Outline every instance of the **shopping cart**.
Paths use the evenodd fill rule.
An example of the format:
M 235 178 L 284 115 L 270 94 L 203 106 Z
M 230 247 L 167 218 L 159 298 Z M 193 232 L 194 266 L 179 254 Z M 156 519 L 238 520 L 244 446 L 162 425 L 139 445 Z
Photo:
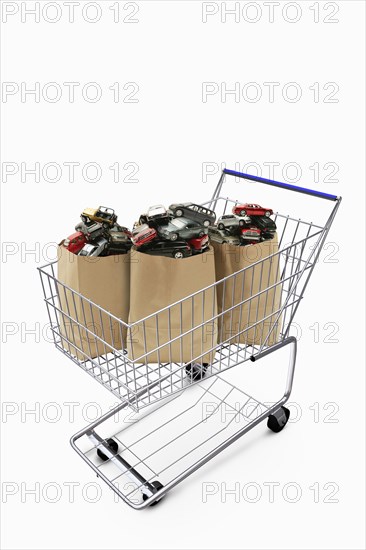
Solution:
M 297 340 L 288 333 L 341 201 L 341 197 L 230 170 L 224 169 L 211 199 L 203 204 L 216 211 L 217 216 L 223 215 L 239 202 L 221 195 L 225 179 L 248 180 L 334 202 L 334 206 L 324 226 L 278 213 L 274 214 L 279 244 L 278 250 L 270 257 L 279 272 L 275 282 L 269 286 L 265 279 L 261 279 L 260 286 L 233 305 L 228 303 L 217 310 L 215 301 L 226 285 L 239 285 L 269 258 L 261 259 L 249 266 L 134 323 L 125 323 L 57 279 L 55 262 L 39 268 L 54 344 L 58 349 L 118 398 L 120 404 L 70 438 L 72 447 L 94 471 L 118 496 L 136 510 L 155 504 L 171 489 L 266 418 L 268 427 L 275 432 L 281 431 L 289 419 L 289 410 L 284 406 L 291 393 L 296 358 Z M 240 325 L 229 334 L 212 336 L 209 349 L 205 346 L 204 354 L 195 353 L 189 363 L 172 361 L 150 364 L 147 358 L 152 349 L 135 358 L 133 351 L 133 336 L 138 326 L 143 332 L 146 323 L 156 322 L 156 353 L 167 343 L 159 344 L 159 315 L 170 316 L 172 309 L 205 302 L 208 296 L 214 296 L 212 315 L 191 327 L 182 327 L 182 333 L 167 344 L 185 341 L 194 330 L 204 329 L 219 319 L 245 307 L 246 311 L 262 297 L 267 298 L 273 290 L 280 294 L 280 300 L 268 318 L 258 315 L 250 326 Z M 289 364 L 284 394 L 274 403 L 269 405 L 238 388 L 221 376 L 223 372 L 247 361 L 256 361 L 286 346 L 289 350 Z M 72 334 L 82 330 L 105 352 L 95 357 Z M 270 326 L 259 343 L 245 344 L 245 333 L 270 321 Z M 109 318 L 110 334 L 106 335 L 106 322 L 101 332 L 86 323 L 86 309 L 93 320 Z M 123 349 L 113 346 L 116 324 Z M 78 309 L 70 307 L 78 300 L 85 315 L 74 313 Z M 204 363 L 202 357 L 212 352 L 211 364 Z M 71 331 L 62 330 L 67 322 L 73 327 Z M 135 414 L 126 415 L 128 409 Z M 128 354 L 126 340 L 130 343 Z

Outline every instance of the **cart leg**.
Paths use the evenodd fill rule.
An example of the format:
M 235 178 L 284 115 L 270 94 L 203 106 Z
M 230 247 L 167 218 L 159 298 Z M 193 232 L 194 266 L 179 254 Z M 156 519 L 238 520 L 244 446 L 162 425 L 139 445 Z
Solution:
M 75 442 L 86 434 L 96 447 L 98 455 L 102 460 L 106 460 L 110 459 L 140 487 L 144 501 L 156 495 L 156 493 L 162 489 L 163 485 L 158 481 L 149 482 L 142 476 L 125 460 L 117 454 L 118 450 L 118 445 L 116 441 L 112 439 L 103 440 L 95 431 L 95 428 L 128 406 L 128 402 L 123 402 L 97 419 L 88 426 L 71 437 L 70 442 L 72 447 L 89 465 L 95 472 L 97 476 L 102 478 L 105 482 L 121 499 L 125 500 L 124 496 L 121 492 L 98 468 L 89 458 L 85 456 Z M 143 395 L 150 389 L 159 384 L 159 380 L 148 386 L 141 389 L 136 396 L 137 398 Z M 159 498 L 155 498 L 151 505 L 158 503 L 164 495 Z
M 97 448 L 97 453 L 100 458 L 105 461 L 109 460 L 112 462 L 138 486 L 142 492 L 143 500 L 146 500 L 157 493 L 163 486 L 158 480 L 151 483 L 148 481 L 134 468 L 122 457 L 118 453 L 118 443 L 113 439 L 103 440 L 93 429 L 86 433 L 88 437 Z M 154 505 L 161 500 L 154 500 Z

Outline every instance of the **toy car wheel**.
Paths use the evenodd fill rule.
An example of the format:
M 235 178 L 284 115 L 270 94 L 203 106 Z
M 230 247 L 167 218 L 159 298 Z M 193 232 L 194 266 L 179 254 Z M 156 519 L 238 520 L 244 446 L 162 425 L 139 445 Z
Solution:
M 265 214 L 266 217 L 270 217 L 271 213 L 268 211 L 266 211 Z
M 85 225 L 87 222 L 87 217 L 82 215 L 81 218 L 82 221 Z
M 105 440 L 112 449 L 114 453 L 117 453 L 118 451 L 118 443 L 114 440 L 111 438 Z M 104 461 L 106 461 L 110 458 L 99 448 L 97 449 L 97 455 Z
M 102 225 L 104 229 L 109 229 L 110 227 L 111 226 L 107 223 L 105 222 L 104 221 Z
M 204 220 L 203 224 L 206 228 L 207 227 L 210 225 L 210 220 Z
M 179 217 L 183 216 L 183 211 L 181 209 L 177 209 L 175 212 L 175 216 Z
M 246 226 L 245 225 L 245 222 L 242 220 L 239 221 L 239 226 L 242 227 Z
M 190 363 L 185 366 L 185 370 L 188 377 L 189 378 L 193 381 L 195 381 L 203 379 L 207 371 L 208 363 L 203 363 L 202 365 L 197 363 Z
M 154 494 L 164 487 L 163 486 L 159 481 L 153 481 L 151 484 L 154 488 L 155 489 Z M 161 501 L 163 497 L 161 497 L 161 498 L 154 501 L 150 506 L 153 506 L 157 504 Z M 143 501 L 146 501 L 149 497 L 144 493 L 143 494 Z
M 241 216 L 245 216 L 246 214 L 246 210 L 241 210 L 240 213 Z
M 170 236 L 170 240 L 174 241 L 178 239 L 178 234 L 176 233 L 172 233 Z
M 204 236 L 205 234 L 205 232 L 204 231 L 200 231 L 198 235 L 200 238 Z
M 227 241 L 223 240 L 225 241 L 222 241 L 222 244 L 227 244 Z
M 290 410 L 283 406 L 273 414 L 269 415 L 267 423 L 267 427 L 272 431 L 276 433 L 280 432 L 286 425 L 290 416 Z
M 174 252 L 173 255 L 175 259 L 180 259 L 184 257 L 184 255 L 182 251 L 177 250 L 177 251 Z
M 219 225 L 218 223 L 218 228 L 219 230 L 223 230 L 225 226 L 221 223 Z

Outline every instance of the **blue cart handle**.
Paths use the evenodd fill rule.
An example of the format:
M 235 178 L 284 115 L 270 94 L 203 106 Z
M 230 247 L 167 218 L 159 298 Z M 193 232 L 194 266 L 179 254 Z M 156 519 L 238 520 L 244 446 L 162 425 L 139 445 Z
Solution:
M 260 177 L 231 170 L 225 168 L 223 171 L 224 174 L 232 175 L 238 177 L 262 183 L 276 187 L 301 193 L 325 199 L 333 201 L 337 201 L 338 197 L 334 195 L 293 185 L 280 182 Z

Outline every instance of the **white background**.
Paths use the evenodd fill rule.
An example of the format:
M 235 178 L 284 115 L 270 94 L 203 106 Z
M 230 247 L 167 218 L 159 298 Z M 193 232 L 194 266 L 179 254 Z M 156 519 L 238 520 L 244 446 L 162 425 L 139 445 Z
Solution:
M 2 373 L 2 545 L 4 549 L 147 548 L 364 549 L 364 357 L 363 287 L 364 277 L 363 209 L 364 199 L 364 2 L 358 1 L 280 3 L 270 23 L 269 8 L 262 2 L 239 2 L 238 22 L 232 14 L 225 23 L 221 3 L 141 1 L 132 6 L 120 1 L 120 21 L 113 22 L 112 1 L 97 2 L 100 19 L 93 24 L 83 17 L 84 0 L 79 1 L 72 24 L 64 2 L 52 2 L 38 22 L 23 9 L 34 8 L 35 2 L 2 2 L 2 80 L 16 88 L 40 86 L 41 97 L 2 94 L 2 192 L 3 350 Z M 115 208 L 122 224 L 130 225 L 149 204 L 208 199 L 219 176 L 219 165 L 242 169 L 248 163 L 257 163 L 268 178 L 268 162 L 278 162 L 274 177 L 288 182 L 301 167 L 297 183 L 345 197 L 328 239 L 332 244 L 323 254 L 298 315 L 299 352 L 294 390 L 290 400 L 299 415 L 279 436 L 269 437 L 263 424 L 173 490 L 157 508 L 137 512 L 115 499 L 71 449 L 67 439 L 115 402 L 112 397 L 55 349 L 43 336 L 47 318 L 36 268 L 54 258 L 54 244 L 71 233 L 83 207 L 104 204 Z M 332 204 L 247 185 L 240 184 L 235 197 L 245 201 L 265 202 L 274 209 L 323 223 Z M 210 89 L 231 88 L 238 82 L 241 90 L 261 90 L 261 98 L 212 95 L 202 100 L 204 82 L 217 83 Z M 114 102 L 110 86 L 119 81 L 123 98 L 133 89 L 122 90 L 125 83 L 138 83 L 137 103 Z M 63 168 L 57 179 L 52 167 L 46 177 L 21 173 L 21 162 L 29 169 L 38 161 L 41 170 L 50 161 Z M 130 162 L 139 165 L 135 180 L 114 182 L 110 166 L 118 162 L 124 180 Z M 103 93 L 99 102 L 85 101 L 80 91 L 87 82 L 96 82 Z M 90 183 L 80 170 L 88 162 L 96 163 L 103 172 L 98 182 Z M 45 84 L 55 81 L 63 94 L 55 103 L 41 95 Z M 297 102 L 286 101 L 281 93 L 291 81 L 302 94 Z M 282 489 L 292 482 L 302 491 L 298 502 L 291 502 Z M 258 484 L 262 491 L 256 502 L 242 493 L 248 483 Z M 215 483 L 219 491 L 202 502 L 204 483 Z M 225 498 L 221 483 L 231 490 L 238 483 L 242 496 Z M 64 82 L 78 82 L 73 103 L 69 101 Z M 65 162 L 79 162 L 72 183 Z M 280 483 L 271 503 L 267 482 Z M 276 82 L 274 99 L 270 102 L 267 82 Z M 239 385 L 242 377 L 238 367 L 230 375 Z M 211 177 L 203 177 L 204 163 L 210 163 Z M 85 18 L 93 19 L 98 13 L 92 5 Z M 69 483 L 76 483 L 74 499 L 69 494 Z M 123 21 L 134 10 L 136 23 Z M 203 22 L 204 10 L 216 11 Z M 314 483 L 319 487 L 319 503 L 314 496 Z M 319 178 L 314 176 L 314 163 L 319 163 Z M 319 97 L 314 96 L 314 83 L 319 83 Z M 75 418 L 71 418 L 69 402 L 75 407 Z M 326 180 L 336 165 L 333 181 Z

